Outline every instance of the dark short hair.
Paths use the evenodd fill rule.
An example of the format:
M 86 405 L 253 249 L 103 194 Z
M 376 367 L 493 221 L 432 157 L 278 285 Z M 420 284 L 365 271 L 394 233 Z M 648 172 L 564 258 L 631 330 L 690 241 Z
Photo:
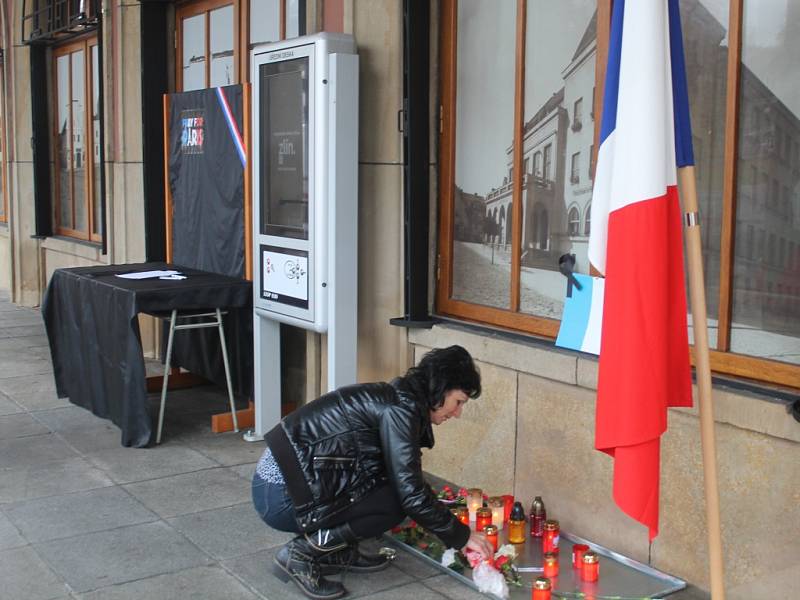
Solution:
M 416 366 L 409 369 L 404 377 L 416 392 L 425 396 L 431 409 L 441 408 L 446 392 L 453 390 L 462 390 L 471 398 L 477 398 L 481 392 L 481 379 L 480 374 L 471 356 L 465 348 L 455 345 L 444 348 L 439 348 L 427 352 Z

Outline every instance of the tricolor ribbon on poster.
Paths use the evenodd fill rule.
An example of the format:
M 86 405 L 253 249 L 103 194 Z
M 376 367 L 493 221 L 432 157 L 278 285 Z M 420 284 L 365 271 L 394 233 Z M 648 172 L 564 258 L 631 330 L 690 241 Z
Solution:
M 613 497 L 622 511 L 648 527 L 651 541 L 658 533 L 660 462 L 660 439 L 667 427 L 667 408 L 692 405 L 681 213 L 677 187 L 677 167 L 693 164 L 692 144 L 678 0 L 614 0 L 600 137 L 591 211 L 590 262 L 605 278 L 596 411 L 595 448 L 614 457 Z
M 232 141 L 239 157 L 242 166 L 246 168 L 246 151 L 244 145 L 244 141 L 224 90 L 222 87 L 217 87 L 216 92 L 218 100 L 231 136 Z

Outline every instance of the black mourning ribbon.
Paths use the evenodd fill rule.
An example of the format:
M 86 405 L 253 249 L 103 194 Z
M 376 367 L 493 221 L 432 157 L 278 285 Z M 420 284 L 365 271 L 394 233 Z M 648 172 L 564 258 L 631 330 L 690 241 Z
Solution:
M 576 260 L 575 254 L 571 254 L 567 253 L 560 256 L 559 259 L 559 270 L 567 279 L 568 281 L 566 297 L 572 297 L 572 286 L 574 285 L 579 291 L 582 290 L 582 285 L 573 274 Z

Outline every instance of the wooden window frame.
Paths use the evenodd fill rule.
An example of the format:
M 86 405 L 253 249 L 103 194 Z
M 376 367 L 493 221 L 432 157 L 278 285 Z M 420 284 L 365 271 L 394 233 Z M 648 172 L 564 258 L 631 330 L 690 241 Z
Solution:
M 512 213 L 513 223 L 510 271 L 510 308 L 504 309 L 477 304 L 453 298 L 454 183 L 456 143 L 457 41 L 458 29 L 457 0 L 441 0 L 439 65 L 440 69 L 439 208 L 438 247 L 436 277 L 435 312 L 440 315 L 555 339 L 561 321 L 520 312 L 520 263 L 522 227 L 522 134 L 524 115 L 526 0 L 517 0 L 516 27 L 514 125 L 512 169 L 513 195 Z M 743 16 L 743 0 L 729 0 L 727 83 L 725 107 L 721 243 L 720 251 L 718 335 L 717 347 L 710 352 L 711 369 L 717 374 L 728 375 L 800 390 L 800 365 L 730 352 L 730 334 L 732 314 L 735 228 L 740 75 Z M 596 164 L 605 77 L 612 0 L 597 0 L 597 46 L 592 114 L 594 118 L 594 142 L 590 159 L 590 172 Z M 691 346 L 692 363 L 695 364 L 694 350 Z
M 100 198 L 95 199 L 95 184 L 94 177 L 96 168 L 93 151 L 84 152 L 85 177 L 84 188 L 84 203 L 87 227 L 85 231 L 63 226 L 60 222 L 60 188 L 61 182 L 58 170 L 58 74 L 56 66 L 58 58 L 71 55 L 80 51 L 84 51 L 84 127 L 81 133 L 84 137 L 84 142 L 93 141 L 92 129 L 93 125 L 92 119 L 94 98 L 92 87 L 93 81 L 93 69 L 97 67 L 92 59 L 92 48 L 99 45 L 97 34 L 90 34 L 53 48 L 51 60 L 52 67 L 53 112 L 51 136 L 53 143 L 53 203 L 55 219 L 55 234 L 95 243 L 102 243 L 102 226 L 97 227 L 98 233 L 93 233 L 95 226 L 95 201 L 100 202 Z M 74 195 L 74 176 L 70 179 L 73 222 L 75 222 L 76 199 Z M 70 96 L 72 96 L 72 62 L 70 58 L 69 65 L 69 76 Z M 72 102 L 70 102 L 70 128 L 72 121 Z M 75 154 L 70 151 L 70 162 Z
M 233 6 L 233 24 L 234 30 L 233 45 L 234 85 L 246 80 L 242 75 L 242 38 L 247 39 L 248 35 L 242 36 L 242 25 L 241 4 L 248 4 L 239 0 L 201 0 L 178 5 L 175 10 L 176 69 L 175 83 L 177 92 L 183 91 L 183 21 L 188 18 L 204 14 L 205 58 L 205 85 L 204 89 L 210 87 L 211 60 L 210 51 L 210 13 L 215 10 L 229 6 Z M 250 31 L 245 24 L 245 30 Z

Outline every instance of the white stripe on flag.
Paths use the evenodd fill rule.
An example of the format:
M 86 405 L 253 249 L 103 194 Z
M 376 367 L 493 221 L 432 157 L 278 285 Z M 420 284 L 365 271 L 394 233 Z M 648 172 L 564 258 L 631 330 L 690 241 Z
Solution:
M 605 279 L 594 277 L 592 283 L 592 296 L 590 312 L 585 334 L 581 348 L 582 351 L 594 354 L 599 356 L 600 348 L 603 308 L 603 304 L 605 285 Z

